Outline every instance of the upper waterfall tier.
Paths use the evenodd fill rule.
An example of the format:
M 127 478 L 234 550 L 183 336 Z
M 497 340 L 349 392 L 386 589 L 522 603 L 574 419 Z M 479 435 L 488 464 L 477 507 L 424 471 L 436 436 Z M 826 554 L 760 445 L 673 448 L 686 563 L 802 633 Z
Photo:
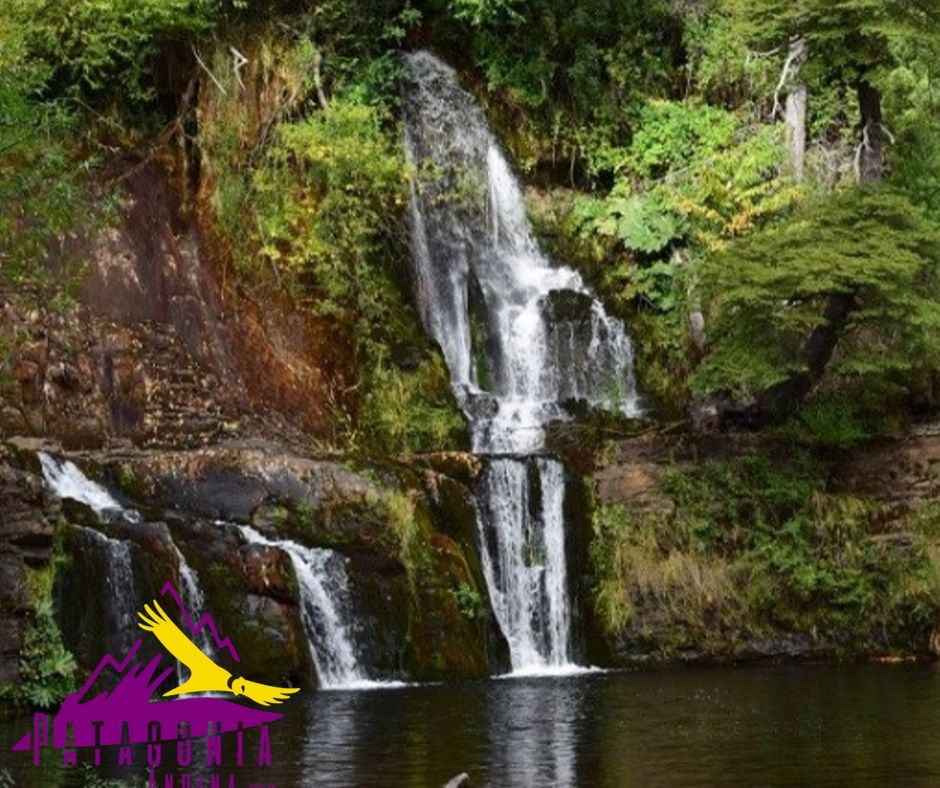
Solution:
M 460 87 L 454 71 L 425 51 L 406 55 L 407 78 L 404 94 L 406 150 L 416 173 L 412 195 L 412 240 L 419 305 L 426 328 L 443 349 L 458 397 L 473 426 L 474 449 L 481 452 L 527 453 L 541 448 L 545 423 L 565 416 L 564 404 L 579 401 L 632 415 L 639 413 L 633 370 L 633 346 L 620 321 L 608 315 L 574 269 L 552 264 L 539 247 L 527 217 L 521 189 L 480 108 L 469 93 Z

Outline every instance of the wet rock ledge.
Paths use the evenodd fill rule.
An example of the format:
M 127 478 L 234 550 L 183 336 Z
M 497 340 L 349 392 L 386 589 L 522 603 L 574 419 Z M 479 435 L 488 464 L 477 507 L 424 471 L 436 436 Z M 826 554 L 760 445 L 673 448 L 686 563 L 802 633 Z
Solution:
M 157 596 L 167 580 L 179 584 L 180 554 L 199 576 L 209 609 L 240 650 L 240 670 L 257 680 L 315 686 L 316 678 L 302 624 L 296 576 L 287 555 L 275 547 L 248 542 L 238 526 L 250 526 L 270 540 L 290 539 L 308 547 L 335 549 L 345 558 L 362 662 L 371 677 L 422 680 L 483 676 L 506 661 L 506 646 L 491 615 L 475 542 L 475 518 L 470 488 L 480 470 L 477 459 L 457 453 L 422 456 L 412 461 L 365 465 L 297 454 L 277 444 L 257 441 L 186 450 L 119 449 L 62 454 L 59 447 L 31 439 L 13 440 L 0 448 L 0 624 L 0 683 L 15 683 L 20 672 L 18 652 L 41 595 L 33 575 L 51 575 L 57 618 L 65 646 L 73 653 L 82 672 L 93 667 L 104 650 L 125 647 L 108 606 L 109 569 L 97 544 L 101 535 L 130 544 L 135 603 Z M 88 477 L 107 487 L 124 506 L 141 513 L 139 521 L 127 517 L 101 518 L 81 503 L 57 500 L 44 489 L 36 451 L 51 450 L 74 461 Z

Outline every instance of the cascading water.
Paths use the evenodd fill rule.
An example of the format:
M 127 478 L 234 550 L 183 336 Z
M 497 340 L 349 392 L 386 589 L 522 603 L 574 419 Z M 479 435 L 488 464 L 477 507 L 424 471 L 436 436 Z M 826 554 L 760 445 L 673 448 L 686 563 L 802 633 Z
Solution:
M 139 515 L 132 511 L 126 511 L 116 499 L 102 486 L 88 479 L 72 461 L 56 459 L 44 452 L 39 452 L 38 456 L 44 477 L 51 490 L 58 498 L 75 500 L 89 506 L 100 518 L 107 519 L 122 514 L 127 515 L 130 520 L 139 520 Z
M 103 553 L 108 571 L 104 579 L 107 595 L 105 606 L 111 647 L 116 656 L 121 656 L 127 652 L 137 638 L 136 615 L 136 604 L 133 592 L 134 582 L 131 547 L 128 542 L 111 538 L 92 528 L 82 527 L 80 529 Z
M 640 411 L 634 380 L 632 344 L 621 322 L 607 314 L 575 270 L 549 262 L 533 236 L 518 184 L 477 103 L 460 86 L 453 71 L 426 51 L 407 55 L 404 106 L 406 151 L 416 172 L 412 192 L 412 242 L 418 303 L 426 329 L 443 349 L 458 400 L 470 420 L 473 450 L 489 458 L 479 491 L 479 523 L 484 568 L 494 612 L 509 644 L 514 672 L 536 672 L 565 666 L 571 662 L 570 612 L 565 555 L 563 466 L 553 459 L 536 456 L 543 447 L 546 424 L 569 417 L 567 408 L 576 402 L 636 416 Z
M 206 603 L 204 593 L 196 571 L 190 566 L 182 552 L 176 547 L 181 598 L 188 613 L 193 622 L 197 623 L 205 611 Z M 207 627 L 203 627 L 195 636 L 200 649 L 210 657 L 215 658 L 216 654 L 216 647 L 210 632 Z
M 313 661 L 322 687 L 326 689 L 362 688 L 372 684 L 358 662 L 352 634 L 349 590 L 343 555 L 331 550 L 309 548 L 289 540 L 270 540 L 248 525 L 238 527 L 249 543 L 275 547 L 287 554 L 293 566 L 300 590 L 301 616 Z
M 180 597 L 191 620 L 197 624 L 205 611 L 206 605 L 205 596 L 197 573 L 189 564 L 182 552 L 174 545 L 178 563 L 178 572 L 180 584 Z M 218 654 L 214 640 L 208 627 L 203 627 L 193 637 L 202 652 L 217 662 Z M 187 677 L 186 668 L 177 660 L 177 679 L 181 685 Z
M 81 527 L 81 531 L 103 554 L 108 571 L 104 580 L 107 593 L 106 607 L 108 620 L 108 630 L 112 635 L 112 647 L 121 655 L 132 645 L 135 634 L 135 604 L 132 592 L 134 587 L 131 547 L 128 542 L 112 538 L 92 528 Z M 88 505 L 100 518 L 107 519 L 124 516 L 133 521 L 140 520 L 136 512 L 125 510 L 104 487 L 87 478 L 75 464 L 67 460 L 59 460 L 42 451 L 38 455 L 46 483 L 57 497 L 75 500 Z
M 110 630 L 121 642 L 120 653 L 124 653 L 132 644 L 137 634 L 131 545 L 126 541 L 112 538 L 92 528 L 82 527 L 81 531 L 104 552 L 108 571 L 105 581 L 108 593 L 107 606 Z M 125 508 L 102 486 L 87 478 L 75 464 L 67 460 L 59 460 L 43 452 L 38 453 L 45 480 L 56 496 L 76 500 L 87 505 L 103 520 L 121 518 L 130 523 L 142 523 L 140 512 Z M 205 598 L 197 573 L 188 563 L 182 552 L 173 544 L 177 556 L 181 597 L 191 618 L 197 621 L 205 607 Z M 214 657 L 216 652 L 210 633 L 204 629 L 196 637 L 198 645 L 208 655 Z M 182 680 L 182 665 L 177 664 L 178 677 Z

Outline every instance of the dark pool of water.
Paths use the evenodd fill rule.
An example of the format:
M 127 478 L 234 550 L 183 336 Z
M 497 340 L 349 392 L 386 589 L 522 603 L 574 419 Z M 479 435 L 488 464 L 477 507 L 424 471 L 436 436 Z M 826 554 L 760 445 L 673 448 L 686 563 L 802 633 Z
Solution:
M 273 767 L 263 772 L 238 771 L 235 784 L 246 787 L 251 777 L 282 786 L 439 786 L 456 773 L 467 771 L 475 785 L 510 786 L 864 785 L 916 786 L 940 785 L 940 672 L 933 666 L 804 666 L 592 674 L 575 677 L 491 681 L 356 692 L 319 692 L 286 708 L 288 717 L 271 728 Z M 5 751 L 0 762 L 19 785 L 78 785 L 88 781 L 87 772 L 34 771 L 6 749 L 29 721 L 5 719 L 0 725 Z

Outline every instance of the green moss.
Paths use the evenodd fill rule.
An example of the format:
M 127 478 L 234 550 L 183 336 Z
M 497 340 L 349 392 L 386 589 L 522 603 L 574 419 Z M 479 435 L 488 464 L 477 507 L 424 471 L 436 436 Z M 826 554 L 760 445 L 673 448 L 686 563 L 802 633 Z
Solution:
M 382 503 L 391 529 L 397 536 L 399 543 L 399 557 L 406 570 L 414 593 L 416 593 L 422 578 L 430 574 L 434 568 L 434 559 L 429 546 L 430 524 L 418 511 L 414 496 L 407 493 L 390 492 Z

